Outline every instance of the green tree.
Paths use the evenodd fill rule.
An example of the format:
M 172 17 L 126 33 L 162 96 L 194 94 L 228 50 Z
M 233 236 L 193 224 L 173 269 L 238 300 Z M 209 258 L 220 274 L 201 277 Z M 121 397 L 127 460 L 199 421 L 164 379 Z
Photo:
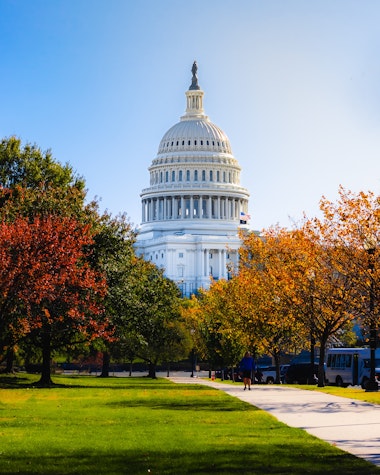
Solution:
M 133 246 L 135 242 L 135 233 L 125 214 L 113 218 L 109 213 L 105 213 L 97 220 L 91 262 L 92 266 L 105 276 L 107 284 L 107 289 L 104 301 L 105 312 L 113 328 L 113 338 L 98 342 L 100 348 L 103 352 L 103 364 L 101 376 L 108 377 L 111 358 L 117 355 L 122 356 L 123 348 L 126 352 L 126 342 L 132 342 L 130 335 L 130 326 L 132 319 L 130 312 L 131 304 L 134 300 L 131 296 L 130 290 L 134 280 L 139 278 L 135 271 L 136 256 Z
M 149 377 L 156 378 L 156 364 L 167 361 L 169 356 L 174 359 L 175 354 L 179 359 L 188 353 L 188 340 L 186 336 L 186 329 L 182 317 L 180 307 L 182 301 L 179 289 L 174 282 L 164 276 L 162 270 L 141 258 L 135 258 L 133 265 L 133 270 L 128 286 L 125 290 L 126 297 L 129 301 L 129 308 L 130 322 L 129 329 L 139 342 L 138 356 L 149 364 Z
M 96 204 L 92 203 L 85 205 L 86 193 L 84 179 L 76 174 L 69 164 L 62 165 L 54 159 L 50 151 L 43 152 L 35 145 L 26 144 L 22 147 L 20 139 L 13 136 L 8 139 L 3 139 L 0 143 L 0 213 L 3 218 L 12 219 L 20 215 L 29 216 L 48 214 L 59 214 L 65 216 L 71 216 L 84 221 Z

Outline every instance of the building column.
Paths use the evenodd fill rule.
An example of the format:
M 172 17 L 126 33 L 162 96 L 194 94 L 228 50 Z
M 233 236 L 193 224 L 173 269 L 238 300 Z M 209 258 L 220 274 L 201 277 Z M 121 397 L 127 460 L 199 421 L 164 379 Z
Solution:
M 184 196 L 181 196 L 180 201 L 181 199 L 181 219 L 184 219 L 185 218 L 184 211 Z
M 213 197 L 209 196 L 207 209 L 208 211 L 208 216 L 207 216 L 210 220 L 212 217 L 212 198 Z
M 194 200 L 193 196 L 190 196 L 190 219 L 193 219 L 194 217 Z

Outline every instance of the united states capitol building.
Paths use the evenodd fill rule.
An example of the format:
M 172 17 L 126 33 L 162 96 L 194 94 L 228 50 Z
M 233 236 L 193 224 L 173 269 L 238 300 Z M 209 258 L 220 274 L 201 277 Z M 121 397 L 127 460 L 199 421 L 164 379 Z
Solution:
M 203 105 L 204 93 L 198 84 L 197 65 L 195 61 L 192 68 L 192 78 L 190 87 L 186 92 L 186 113 L 164 135 L 159 145 L 157 154 L 149 167 L 150 185 L 141 191 L 142 213 L 142 221 L 138 231 L 136 247 L 137 254 L 141 255 L 163 269 L 166 276 L 176 282 L 184 296 L 189 296 L 201 288 L 208 288 L 212 279 L 228 279 L 230 265 L 237 265 L 239 243 L 238 228 L 247 228 L 249 192 L 239 184 L 241 168 L 233 155 L 228 136 L 206 116 Z

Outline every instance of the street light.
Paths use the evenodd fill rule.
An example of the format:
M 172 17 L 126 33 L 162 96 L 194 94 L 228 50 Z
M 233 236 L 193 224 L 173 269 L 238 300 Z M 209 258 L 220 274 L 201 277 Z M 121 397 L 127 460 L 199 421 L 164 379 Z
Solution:
M 315 364 L 315 339 L 314 316 L 314 285 L 315 275 L 314 270 L 309 270 L 307 277 L 309 281 L 310 310 L 309 314 L 310 320 L 310 365 L 309 384 L 314 384 L 315 382 L 314 370 Z
M 195 330 L 193 329 L 190 330 L 192 341 L 191 359 L 191 377 L 194 377 L 195 361 L 195 355 L 194 340 L 193 342 Z
M 375 358 L 376 346 L 377 328 L 374 316 L 374 282 L 373 278 L 374 268 L 374 256 L 376 249 L 374 239 L 368 239 L 365 243 L 364 247 L 368 255 L 368 270 L 370 274 L 369 306 L 370 318 L 370 375 L 369 379 L 366 384 L 366 391 L 378 391 L 378 384 L 376 378 L 376 360 Z
M 195 363 L 195 350 L 193 346 L 191 353 L 191 366 L 192 368 L 191 373 L 191 377 L 194 377 Z

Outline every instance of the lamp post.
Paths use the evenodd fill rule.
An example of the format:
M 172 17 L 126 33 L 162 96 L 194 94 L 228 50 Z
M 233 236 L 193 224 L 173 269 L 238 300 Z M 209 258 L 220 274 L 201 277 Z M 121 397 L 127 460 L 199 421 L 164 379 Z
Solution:
M 193 346 L 191 353 L 191 366 L 192 368 L 191 373 L 191 377 L 194 377 L 195 363 L 195 351 Z
M 315 274 L 313 270 L 310 270 L 308 274 L 309 284 L 310 310 L 309 314 L 310 322 L 310 367 L 309 380 L 309 384 L 314 384 L 315 382 L 314 374 L 315 358 L 315 339 L 314 316 L 314 284 Z
M 193 342 L 195 330 L 193 329 L 190 330 L 192 341 L 191 359 L 191 377 L 194 377 L 195 361 L 195 355 L 194 340 Z
M 375 372 L 376 364 L 375 354 L 376 350 L 377 328 L 374 316 L 374 280 L 373 282 L 374 263 L 375 245 L 371 242 L 368 241 L 366 244 L 365 249 L 368 255 L 368 268 L 370 275 L 369 305 L 370 319 L 370 336 L 369 340 L 370 344 L 370 375 L 369 379 L 366 384 L 366 391 L 378 391 L 378 384 L 376 380 L 376 376 Z

